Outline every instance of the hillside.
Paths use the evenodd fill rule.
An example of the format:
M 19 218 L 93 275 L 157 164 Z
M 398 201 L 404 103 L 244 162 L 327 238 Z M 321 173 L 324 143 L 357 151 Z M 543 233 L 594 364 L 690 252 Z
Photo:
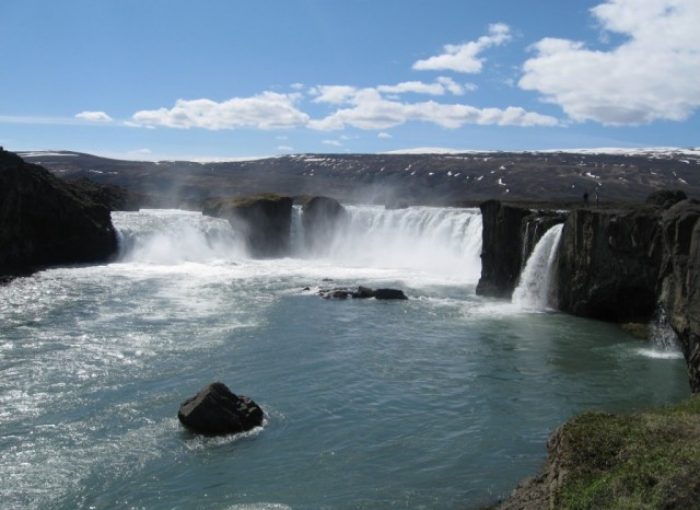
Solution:
M 155 197 L 157 202 L 166 204 L 199 203 L 208 197 L 269 192 L 291 195 L 328 195 L 353 202 L 444 204 L 473 204 L 488 198 L 499 198 L 511 201 L 579 202 L 586 191 L 594 203 L 596 191 L 601 202 L 640 201 L 651 192 L 662 188 L 681 189 L 690 197 L 700 198 L 700 151 L 646 151 L 624 152 L 608 150 L 604 152 L 587 151 L 571 152 L 486 152 L 435 154 L 318 154 L 294 155 L 238 162 L 124 161 L 67 151 L 19 153 L 28 161 L 42 165 L 58 176 L 69 179 L 89 178 L 99 183 L 117 185 Z

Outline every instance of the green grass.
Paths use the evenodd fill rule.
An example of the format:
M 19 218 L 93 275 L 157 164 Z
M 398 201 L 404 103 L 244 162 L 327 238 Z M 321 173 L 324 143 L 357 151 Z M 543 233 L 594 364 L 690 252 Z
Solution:
M 555 508 L 570 509 L 629 509 L 700 508 L 700 408 L 700 395 L 679 404 L 642 413 L 626 415 L 614 415 L 599 413 L 586 413 L 566 423 L 561 431 L 558 460 L 560 468 L 565 473 L 563 483 L 556 496 Z

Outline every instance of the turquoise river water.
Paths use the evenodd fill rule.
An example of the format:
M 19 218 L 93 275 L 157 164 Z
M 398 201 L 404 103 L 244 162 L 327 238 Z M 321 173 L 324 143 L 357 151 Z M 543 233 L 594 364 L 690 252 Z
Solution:
M 683 361 L 676 355 L 656 352 L 613 326 L 546 310 L 476 296 L 481 230 L 479 211 L 419 208 L 395 211 L 354 206 L 350 225 L 322 247 L 304 248 L 296 220 L 294 258 L 250 260 L 226 222 L 183 211 L 147 211 L 113 214 L 123 244 L 119 261 L 106 265 L 46 270 L 0 288 L 0 507 L 15 509 L 207 508 L 224 510 L 475 508 L 508 494 L 521 478 L 535 473 L 544 460 L 546 437 L 560 422 L 583 410 L 633 411 L 679 400 L 689 395 Z M 216 379 L 259 403 L 267 413 L 266 425 L 238 437 L 199 438 L 182 429 L 175 415 L 181 401 Z M 315 295 L 319 286 L 360 285 L 403 288 L 411 299 L 399 303 L 368 300 L 326 301 Z

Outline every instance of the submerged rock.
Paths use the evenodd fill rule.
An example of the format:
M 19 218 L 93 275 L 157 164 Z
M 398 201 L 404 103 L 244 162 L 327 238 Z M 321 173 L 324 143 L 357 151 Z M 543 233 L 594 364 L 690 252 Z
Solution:
M 26 163 L 17 155 L 0 149 L 0 276 L 27 274 L 41 267 L 64 264 L 105 262 L 117 253 L 117 236 L 112 224 L 109 209 L 75 187 L 59 179 L 40 166 Z
M 244 432 L 262 424 L 264 416 L 262 409 L 248 397 L 235 395 L 222 382 L 216 382 L 204 387 L 198 394 L 184 402 L 180 407 L 178 413 L 178 418 L 185 427 L 194 432 L 206 435 L 223 435 Z
M 288 254 L 290 241 L 291 218 L 293 199 L 289 197 L 269 194 L 239 198 L 210 199 L 204 206 L 203 213 L 207 215 L 226 219 L 231 223 L 232 227 L 243 235 L 248 249 L 251 255 L 258 258 L 280 257 Z

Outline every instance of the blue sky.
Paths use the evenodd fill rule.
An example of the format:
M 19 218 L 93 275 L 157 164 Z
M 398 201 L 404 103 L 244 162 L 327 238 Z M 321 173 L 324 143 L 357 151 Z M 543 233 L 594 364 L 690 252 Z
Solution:
M 241 1 L 125 0 L 2 0 L 0 8 L 0 144 L 12 150 L 63 149 L 143 159 L 265 156 L 295 152 L 378 152 L 417 147 L 512 150 L 591 147 L 700 146 L 700 41 L 695 32 L 700 23 L 700 3 L 696 0 L 490 0 L 429 1 L 425 0 L 342 1 L 320 0 Z

